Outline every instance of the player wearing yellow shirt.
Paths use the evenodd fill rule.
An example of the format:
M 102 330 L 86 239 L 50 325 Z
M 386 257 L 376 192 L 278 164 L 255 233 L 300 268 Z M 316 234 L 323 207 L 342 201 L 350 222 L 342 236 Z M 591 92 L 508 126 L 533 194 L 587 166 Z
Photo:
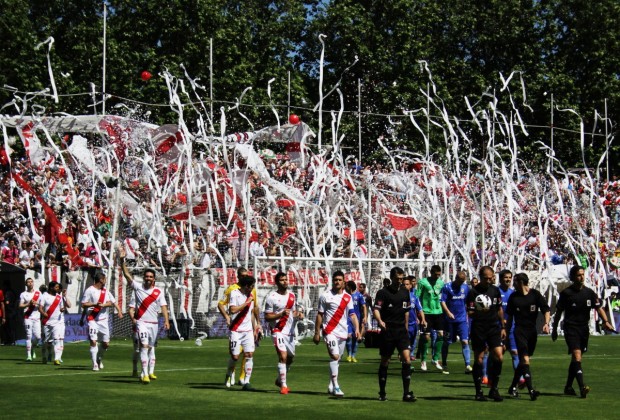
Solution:
M 234 284 L 227 287 L 222 298 L 218 303 L 218 309 L 224 318 L 226 322 L 227 327 L 230 327 L 230 317 L 228 313 L 228 307 L 230 299 L 230 295 L 233 290 L 239 290 L 239 284 Z M 255 302 L 253 312 L 253 316 L 256 322 L 258 331 L 255 333 L 260 334 L 262 328 L 260 322 L 260 306 L 258 300 L 256 288 L 252 288 L 252 294 Z M 237 271 L 237 279 L 239 279 L 243 276 L 249 275 L 249 271 L 245 268 L 241 267 Z M 231 377 L 227 376 L 225 385 L 229 387 L 235 384 L 234 372 L 233 370 Z M 239 380 L 240 385 L 245 385 L 245 373 L 242 369 Z M 245 356 L 242 351 L 243 358 L 241 364 L 243 367 L 245 364 Z

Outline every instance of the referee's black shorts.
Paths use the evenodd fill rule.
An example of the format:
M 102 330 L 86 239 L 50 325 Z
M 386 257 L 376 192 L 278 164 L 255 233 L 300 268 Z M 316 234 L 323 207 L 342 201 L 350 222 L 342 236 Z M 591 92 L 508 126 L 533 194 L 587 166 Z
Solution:
M 533 356 L 534 352 L 536 348 L 538 335 L 535 328 L 522 328 L 516 327 L 514 331 L 514 336 L 516 344 L 517 350 L 519 356 Z
M 392 326 L 388 325 L 386 329 L 381 331 L 380 348 L 380 355 L 383 357 L 389 357 L 393 355 L 395 348 L 400 353 L 404 350 L 410 350 L 410 343 L 408 331 L 405 326 Z
M 573 326 L 564 324 L 564 335 L 565 339 L 568 349 L 568 353 L 571 354 L 575 350 L 579 350 L 583 353 L 587 352 L 588 343 L 589 339 L 589 325 L 579 326 Z
M 425 318 L 427 325 L 423 332 L 426 334 L 430 334 L 432 330 L 443 331 L 445 322 L 443 314 L 425 314 Z
M 470 333 L 470 341 L 472 345 L 472 349 L 477 353 L 483 352 L 487 346 L 490 349 L 504 346 L 501 337 L 501 329 L 497 323 L 489 324 L 482 324 L 474 322 L 473 321 Z

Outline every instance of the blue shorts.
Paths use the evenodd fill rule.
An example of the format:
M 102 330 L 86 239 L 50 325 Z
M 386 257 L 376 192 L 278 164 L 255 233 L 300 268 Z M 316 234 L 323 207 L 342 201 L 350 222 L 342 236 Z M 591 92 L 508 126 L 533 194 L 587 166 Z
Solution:
M 418 335 L 419 331 L 419 327 L 417 323 L 409 325 L 408 330 L 410 345 L 413 346 Z
M 447 340 L 448 344 L 455 343 L 457 335 L 461 341 L 469 340 L 469 325 L 468 321 L 463 321 L 461 322 L 446 322 L 444 329 L 444 340 Z
M 348 317 L 347 320 L 348 330 L 348 334 L 354 336 L 355 334 L 355 332 L 353 324 L 350 317 Z M 361 324 L 360 326 L 360 334 L 361 332 Z M 358 319 L 359 321 L 359 318 Z

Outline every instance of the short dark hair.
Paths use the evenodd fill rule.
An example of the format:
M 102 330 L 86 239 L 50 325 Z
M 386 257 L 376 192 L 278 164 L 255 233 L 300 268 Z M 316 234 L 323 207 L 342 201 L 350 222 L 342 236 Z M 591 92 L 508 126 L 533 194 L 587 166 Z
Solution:
M 101 280 L 102 279 L 106 277 L 104 273 L 102 271 L 97 271 L 93 277 L 94 279 L 94 283 L 99 283 Z
M 337 270 L 332 273 L 332 281 L 337 277 L 339 276 L 344 278 L 345 276 L 344 272 L 341 270 Z
M 430 270 L 431 273 L 441 272 L 442 270 L 440 266 L 438 265 L 433 265 Z
M 529 283 L 529 278 L 526 273 L 519 273 L 514 276 L 513 281 L 516 282 L 522 283 L 524 285 L 528 285 Z
M 55 281 L 50 281 L 52 282 L 49 282 L 48 286 L 48 290 L 50 290 L 54 289 L 56 285 L 60 285 L 61 284 Z
M 153 274 L 153 277 L 156 277 L 156 271 L 154 269 L 150 268 L 147 268 L 144 270 L 144 274 L 149 273 Z
M 575 265 L 570 269 L 569 274 L 569 279 L 574 282 L 577 274 L 579 270 L 585 270 L 585 268 L 581 266 L 577 265 Z
M 249 271 L 247 268 L 243 267 L 239 267 L 237 270 L 237 278 L 239 279 L 243 276 L 248 275 Z
M 276 282 L 278 282 L 280 278 L 284 277 L 286 278 L 288 277 L 286 273 L 282 272 L 278 272 L 275 276 L 274 278 Z
M 252 285 L 254 285 L 256 281 L 254 277 L 248 275 L 244 275 L 246 276 L 243 276 L 239 279 L 238 284 L 240 287 L 244 287 Z
M 504 269 L 499 272 L 498 276 L 500 280 L 507 274 L 512 274 L 512 272 L 510 270 Z
M 403 269 L 397 266 L 395 266 L 391 269 L 390 274 L 390 280 L 396 278 L 397 275 L 403 275 L 405 274 Z
M 353 291 L 357 290 L 357 286 L 355 282 L 356 281 L 350 280 L 346 282 L 346 286 L 347 290 L 349 290 Z

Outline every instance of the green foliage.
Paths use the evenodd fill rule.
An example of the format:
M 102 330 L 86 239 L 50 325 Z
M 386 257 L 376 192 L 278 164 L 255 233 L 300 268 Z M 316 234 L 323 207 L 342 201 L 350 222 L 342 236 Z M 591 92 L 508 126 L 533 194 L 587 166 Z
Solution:
M 479 112 L 490 109 L 484 93 L 497 94 L 502 87 L 500 75 L 523 77 L 528 97 L 512 86 L 513 99 L 522 106 L 522 117 L 531 127 L 529 137 L 519 137 L 519 145 L 526 159 L 540 158 L 536 141 L 550 144 L 550 96 L 554 95 L 554 126 L 567 130 L 555 130 L 556 156 L 569 167 L 583 165 L 579 145 L 580 118 L 562 109 L 573 109 L 582 116 L 585 131 L 601 131 L 586 142 L 586 164 L 593 167 L 605 148 L 604 123 L 594 114 L 604 115 L 605 99 L 610 120 L 617 121 L 620 102 L 620 5 L 617 1 L 553 0 L 536 1 L 462 0 L 431 1 L 411 0 L 376 1 L 372 0 L 271 0 L 174 0 L 163 2 L 140 0 L 119 0 L 108 3 L 106 74 L 107 112 L 121 112 L 113 106 L 121 102 L 133 109 L 136 116 L 161 124 L 177 120 L 163 75 L 166 70 L 184 82 L 186 92 L 180 100 L 197 108 L 185 116 L 187 121 L 198 121 L 198 114 L 207 115 L 214 107 L 213 129 L 219 133 L 220 109 L 227 115 L 227 131 L 243 131 L 276 123 L 269 103 L 281 105 L 277 110 L 284 121 L 287 112 L 289 71 L 292 110 L 317 129 L 319 116 L 311 108 L 319 102 L 319 73 L 323 70 L 323 95 L 338 86 L 323 102 L 323 139 L 343 138 L 343 146 L 358 149 L 358 91 L 361 87 L 362 137 L 367 156 L 381 155 L 376 139 L 385 135 L 388 147 L 424 152 L 424 138 L 404 113 L 426 108 L 430 79 L 421 62 L 427 63 L 437 92 L 431 96 L 470 133 L 475 154 L 482 153 L 484 135 L 477 134 L 463 100 L 467 96 Z M 47 66 L 47 46 L 35 47 L 53 36 L 50 58 L 61 100 L 40 97 L 35 101 L 46 108 L 43 112 L 93 113 L 102 111 L 103 69 L 103 6 L 100 0 L 0 0 L 3 12 L 0 16 L 0 104 L 8 104 L 15 96 L 5 85 L 17 88 L 17 104 L 26 93 L 52 89 Z M 423 133 L 429 135 L 432 150 L 442 156 L 447 143 L 443 132 L 417 113 Z M 341 110 L 346 110 L 336 132 L 332 132 L 332 117 L 327 110 Z M 620 145 L 613 146 L 611 167 L 617 170 Z M 256 127 L 251 127 L 234 107 L 244 91 L 240 109 Z M 211 45 L 213 50 L 213 92 L 209 87 Z M 146 69 L 154 76 L 149 82 L 142 81 L 139 74 Z M 502 95 L 497 107 L 509 109 L 507 95 Z M 24 110 L 10 104 L 2 113 L 12 113 Z M 324 44 L 325 58 L 323 69 L 319 66 Z M 266 88 L 272 78 L 270 99 Z M 617 127 L 609 125 L 608 131 L 613 134 Z M 435 117 L 441 109 L 430 109 Z

